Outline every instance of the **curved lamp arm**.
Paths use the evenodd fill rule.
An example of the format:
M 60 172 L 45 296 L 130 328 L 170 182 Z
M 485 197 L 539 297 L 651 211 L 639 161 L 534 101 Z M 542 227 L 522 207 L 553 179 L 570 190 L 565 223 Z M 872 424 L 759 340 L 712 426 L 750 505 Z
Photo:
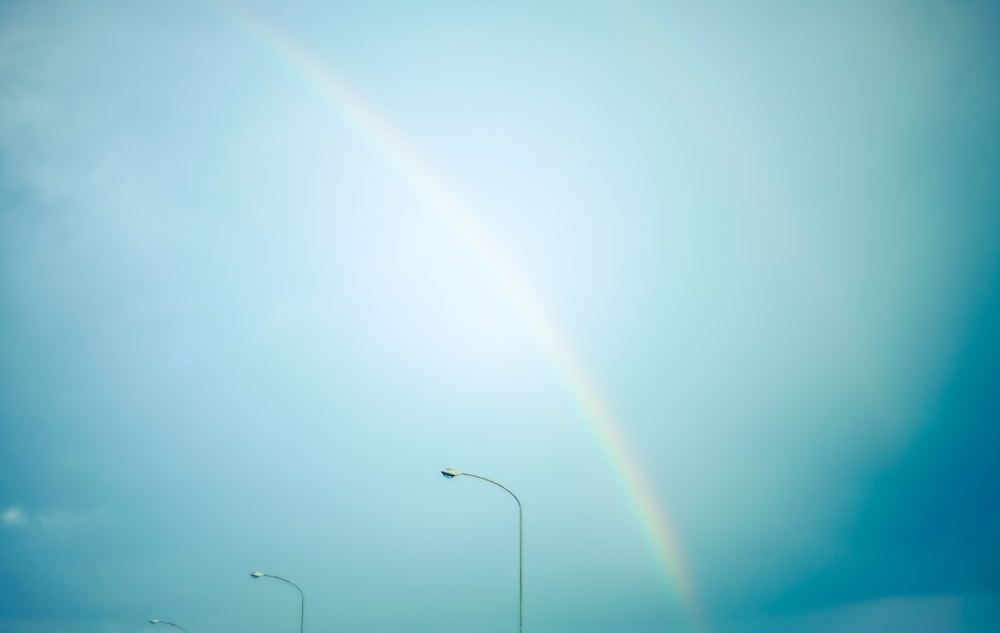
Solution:
M 260 571 L 255 570 L 250 572 L 251 577 L 256 578 L 267 577 L 276 579 L 284 582 L 296 588 L 300 594 L 300 633 L 303 633 L 304 627 L 304 593 L 298 585 L 290 580 L 276 575 L 264 573 Z
M 490 483 L 502 489 L 512 496 L 517 503 L 519 515 L 519 630 L 523 632 L 523 623 L 524 619 L 523 606 L 523 508 L 519 499 L 510 489 L 496 481 L 483 476 L 461 471 L 451 468 L 446 468 L 440 472 L 445 478 L 450 479 L 463 475 L 479 479 Z
M 172 622 L 166 621 L 161 620 L 157 618 L 150 618 L 149 622 L 152 624 L 166 624 L 174 627 L 178 629 L 184 633 L 188 633 L 182 627 Z

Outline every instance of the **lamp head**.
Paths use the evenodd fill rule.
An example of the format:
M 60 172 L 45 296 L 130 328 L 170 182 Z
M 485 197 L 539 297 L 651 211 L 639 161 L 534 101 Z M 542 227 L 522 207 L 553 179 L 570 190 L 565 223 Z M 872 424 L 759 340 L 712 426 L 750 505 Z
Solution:
M 450 479 L 454 478 L 459 475 L 464 474 L 460 471 L 452 468 L 446 468 L 441 471 L 441 473 L 445 478 Z
M 265 575 L 264 573 L 260 571 L 255 570 L 250 572 L 251 577 L 255 578 L 259 578 Z

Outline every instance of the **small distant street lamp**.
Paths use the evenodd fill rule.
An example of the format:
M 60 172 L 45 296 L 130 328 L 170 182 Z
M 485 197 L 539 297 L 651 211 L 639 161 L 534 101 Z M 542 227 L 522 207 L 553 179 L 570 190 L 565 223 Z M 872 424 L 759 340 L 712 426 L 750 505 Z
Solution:
M 296 588 L 300 594 L 301 601 L 300 604 L 300 633 L 303 633 L 304 625 L 304 593 L 298 585 L 288 579 L 256 570 L 250 572 L 251 577 L 258 579 L 262 577 L 268 577 L 280 580 Z
M 185 633 L 188 633 L 182 627 L 172 622 L 164 621 L 157 618 L 152 618 L 148 621 L 152 624 L 166 624 L 174 627 Z
M 516 495 L 510 490 L 501 484 L 491 479 L 470 473 L 461 471 L 451 468 L 446 468 L 440 472 L 445 478 L 450 479 L 463 475 L 483 480 L 495 485 L 501 488 L 512 496 L 517 503 L 519 514 L 519 631 L 523 631 L 523 525 L 523 509 L 520 501 Z

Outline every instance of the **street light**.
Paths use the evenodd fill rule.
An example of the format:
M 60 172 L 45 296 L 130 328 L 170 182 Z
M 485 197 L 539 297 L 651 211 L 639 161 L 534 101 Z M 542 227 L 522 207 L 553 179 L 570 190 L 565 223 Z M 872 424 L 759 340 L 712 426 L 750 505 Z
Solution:
M 299 586 L 293 582 L 285 578 L 255 570 L 250 572 L 251 577 L 258 579 L 262 577 L 268 577 L 280 580 L 294 587 L 299 591 L 301 599 L 300 608 L 300 633 L 303 633 L 304 623 L 304 594 Z
M 523 631 L 523 532 L 523 509 L 520 501 L 516 495 L 510 490 L 501 484 L 491 479 L 481 476 L 451 468 L 446 468 L 440 472 L 445 478 L 450 479 L 463 475 L 483 480 L 495 485 L 501 488 L 511 495 L 517 503 L 519 514 L 519 631 Z
M 182 627 L 172 622 L 164 621 L 157 618 L 152 618 L 148 621 L 152 624 L 165 624 L 170 625 L 176 628 L 185 633 L 188 633 Z

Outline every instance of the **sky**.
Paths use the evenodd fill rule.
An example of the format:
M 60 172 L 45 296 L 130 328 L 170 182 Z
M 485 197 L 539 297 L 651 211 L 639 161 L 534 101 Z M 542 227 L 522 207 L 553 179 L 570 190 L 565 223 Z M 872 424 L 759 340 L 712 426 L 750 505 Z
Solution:
M 504 632 L 517 630 L 522 545 L 524 629 L 538 632 L 845 633 L 983 633 L 1000 629 L 1000 77 L 1000 9 L 992 2 L 965 0 L 644 2 L 209 0 L 105 2 L 2 0 L 0 12 L 0 633 L 141 633 L 177 624 L 189 633 L 251 631 Z M 515 499 L 482 478 L 440 476 L 451 467 L 503 484 L 523 506 L 523 538 Z

